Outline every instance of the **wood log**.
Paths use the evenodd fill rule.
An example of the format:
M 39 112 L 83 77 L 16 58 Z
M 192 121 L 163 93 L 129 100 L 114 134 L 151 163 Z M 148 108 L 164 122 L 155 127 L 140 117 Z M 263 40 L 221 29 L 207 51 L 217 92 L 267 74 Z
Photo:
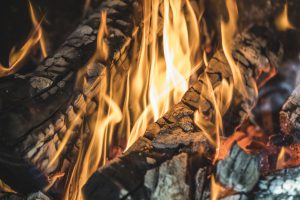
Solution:
M 208 67 L 200 74 L 198 80 L 185 94 L 181 101 L 173 107 L 157 121 L 149 125 L 143 137 L 141 137 L 122 155 L 118 158 L 114 159 L 110 164 L 101 168 L 93 174 L 84 187 L 85 198 L 89 200 L 96 199 L 124 199 L 128 198 L 137 199 L 143 199 L 147 198 L 144 190 L 144 176 L 149 169 L 153 169 L 180 152 L 183 151 L 191 152 L 201 150 L 205 154 L 212 155 L 213 148 L 203 132 L 193 121 L 195 111 L 199 108 L 203 115 L 207 117 L 205 123 L 214 127 L 215 110 L 211 101 L 206 94 L 208 83 L 204 80 L 208 77 L 214 89 L 224 80 L 232 80 L 232 74 L 228 63 L 222 50 L 220 50 L 210 59 Z M 240 70 L 248 92 L 249 94 L 253 94 L 256 87 L 255 83 L 261 71 L 270 72 L 278 63 L 282 54 L 280 43 L 272 38 L 268 30 L 260 27 L 255 26 L 250 29 L 238 35 L 235 39 L 235 43 L 233 56 Z M 255 101 L 255 95 L 248 98 L 243 97 L 238 91 L 235 91 L 231 109 L 227 112 L 226 118 L 225 129 L 227 134 L 231 134 L 236 126 L 240 124 L 247 115 L 247 111 L 244 109 L 250 108 Z
M 34 72 L 23 75 L 16 74 L 1 81 L 0 94 L 0 145 L 2 150 L 0 157 L 0 178 L 17 191 L 24 193 L 34 192 L 42 189 L 48 184 L 51 176 L 60 173 L 67 173 L 73 159 L 77 156 L 70 153 L 74 151 L 76 139 L 83 123 L 83 117 L 89 108 L 89 102 L 93 102 L 93 95 L 91 86 L 101 79 L 104 69 L 115 66 L 124 59 L 133 38 L 134 27 L 138 25 L 141 18 L 133 15 L 138 14 L 140 6 L 136 0 L 117 0 L 111 1 L 107 0 L 102 2 L 99 8 L 85 19 L 52 56 L 48 57 Z M 95 51 L 97 34 L 100 21 L 100 12 L 105 10 L 107 14 L 107 25 L 109 34 L 104 39 L 109 47 L 109 58 L 105 61 L 100 60 L 83 74 L 83 78 L 87 84 L 82 88 L 75 86 L 77 74 L 93 55 Z M 49 161 L 58 149 L 59 144 L 63 138 L 66 131 L 78 116 L 70 141 L 58 158 L 54 166 L 47 168 Z

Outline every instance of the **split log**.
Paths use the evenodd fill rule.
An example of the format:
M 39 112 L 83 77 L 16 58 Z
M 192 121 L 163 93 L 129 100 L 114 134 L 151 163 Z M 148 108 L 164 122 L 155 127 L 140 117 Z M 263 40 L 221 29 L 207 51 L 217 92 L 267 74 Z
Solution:
M 215 112 L 214 105 L 205 92 L 208 91 L 208 83 L 205 78 L 208 78 L 213 88 L 217 87 L 225 80 L 232 80 L 232 74 L 224 53 L 220 50 L 210 59 L 208 67 L 199 76 L 198 80 L 185 94 L 181 101 L 173 107 L 157 121 L 149 125 L 147 130 L 143 137 L 141 137 L 122 155 L 118 158 L 114 159 L 111 163 L 95 172 L 85 185 L 83 190 L 86 199 L 90 200 L 97 199 L 124 199 L 128 198 L 137 199 L 145 199 L 144 182 L 144 176 L 148 170 L 153 169 L 182 151 L 192 152 L 201 150 L 204 154 L 211 156 L 213 148 L 201 130 L 193 121 L 195 111 L 199 108 L 203 116 L 206 116 L 206 124 L 211 127 L 215 127 Z M 245 98 L 237 91 L 235 91 L 231 108 L 227 114 L 225 120 L 225 132 L 231 134 L 236 126 L 238 126 L 247 115 L 247 109 L 251 108 L 256 99 L 255 95 L 256 81 L 261 72 L 271 72 L 278 65 L 281 55 L 281 47 L 280 43 L 272 38 L 270 32 L 266 29 L 255 26 L 243 33 L 236 35 L 233 56 L 242 75 L 248 93 L 251 98 Z
M 70 153 L 76 151 L 76 139 L 81 128 L 83 117 L 90 108 L 89 102 L 96 104 L 93 100 L 93 91 L 91 86 L 99 82 L 103 74 L 104 69 L 116 65 L 123 60 L 130 46 L 134 29 L 142 17 L 133 16 L 139 13 L 140 7 L 137 1 L 131 0 L 102 1 L 101 6 L 82 22 L 53 55 L 49 57 L 32 73 L 23 75 L 16 74 L 2 81 L 0 89 L 0 145 L 2 150 L 0 157 L 0 178 L 17 191 L 24 193 L 34 192 L 42 189 L 49 184 L 49 179 L 57 174 L 66 173 L 76 156 Z M 97 34 L 100 21 L 100 12 L 105 10 L 107 14 L 107 24 L 109 33 L 104 39 L 109 47 L 109 58 L 105 61 L 100 60 L 90 69 L 86 69 L 82 79 L 87 83 L 84 88 L 75 87 L 77 73 L 88 61 L 93 55 L 95 51 Z M 70 141 L 58 158 L 54 166 L 48 168 L 49 161 L 57 151 L 66 131 L 75 122 Z

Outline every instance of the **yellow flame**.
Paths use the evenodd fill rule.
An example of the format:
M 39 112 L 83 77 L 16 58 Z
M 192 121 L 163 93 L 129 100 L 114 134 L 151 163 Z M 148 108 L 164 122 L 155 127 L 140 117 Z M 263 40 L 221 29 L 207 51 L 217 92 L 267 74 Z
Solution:
M 109 80 L 105 79 L 101 80 L 99 76 L 92 85 L 88 85 L 87 81 L 83 78 L 83 87 L 87 86 L 86 91 L 87 97 L 95 88 L 95 84 L 100 83 L 101 87 L 99 89 L 98 97 L 99 107 L 95 121 L 95 129 L 91 136 L 88 144 L 83 142 L 79 149 L 79 154 L 74 167 L 71 172 L 70 178 L 69 176 L 64 199 L 83 199 L 81 189 L 84 184 L 90 176 L 99 166 L 101 160 L 101 164 L 105 164 L 106 148 L 109 143 L 107 138 L 112 137 L 108 135 L 108 126 L 116 123 L 120 121 L 122 117 L 120 109 L 110 96 L 106 95 L 107 86 L 105 83 Z M 101 17 L 97 39 L 97 47 L 95 53 L 88 62 L 85 69 L 100 61 L 105 61 L 108 57 L 109 48 L 104 39 L 108 32 L 106 24 L 106 11 L 101 12 Z M 80 108 L 75 117 L 71 122 L 69 127 L 64 136 L 56 152 L 49 162 L 48 168 L 50 168 L 58 162 L 58 158 L 62 153 L 71 137 L 77 125 L 81 123 L 83 114 L 86 112 L 86 107 Z M 46 191 L 51 188 L 59 177 L 55 177 L 44 190 Z M 91 99 L 87 98 L 86 102 L 87 106 L 91 103 Z M 105 111 L 105 106 L 108 106 L 108 112 Z M 77 79 L 81 79 L 82 71 Z M 88 138 L 81 138 L 82 140 L 86 140 Z M 108 73 L 108 69 L 103 73 Z M 108 77 L 108 75 L 103 77 Z
M 127 144 L 127 149 L 140 136 L 144 133 L 149 122 L 156 120 L 164 113 L 168 110 L 171 105 L 179 101 L 188 87 L 189 78 L 191 74 L 200 63 L 200 59 L 195 55 L 198 53 L 200 44 L 199 27 L 197 17 L 189 1 L 179 0 L 164 0 L 162 5 L 159 1 L 145 2 L 144 7 L 144 13 L 145 25 L 143 31 L 142 46 L 139 53 L 139 58 L 138 71 L 134 77 L 135 84 L 131 89 L 132 93 L 136 94 L 136 98 L 142 97 L 143 101 L 140 108 L 134 112 L 139 116 L 130 132 Z M 162 29 L 162 43 L 157 34 Z M 161 20 L 163 20 L 163 27 L 161 28 Z M 160 19 L 159 13 L 162 15 L 163 19 Z M 152 21 L 148 20 L 150 15 Z M 186 13 L 183 8 L 185 5 Z
M 278 155 L 276 166 L 277 169 L 280 169 L 284 167 L 285 161 L 286 149 L 283 147 L 282 147 Z
M 22 63 L 26 58 L 29 54 L 33 47 L 38 43 L 39 43 L 40 47 L 43 57 L 47 57 L 46 46 L 46 44 L 41 25 L 43 19 L 38 22 L 35 11 L 30 1 L 29 3 L 29 7 L 31 19 L 34 29 L 34 31 L 29 35 L 28 39 L 24 44 L 19 50 L 16 50 L 14 46 L 10 52 L 9 59 L 9 67 L 6 67 L 0 64 L 0 77 L 4 77 L 10 75 L 14 73 L 22 67 Z
M 237 29 L 238 10 L 237 7 L 236 0 L 226 0 L 226 5 L 228 13 L 229 19 L 227 23 L 222 20 L 221 22 L 221 26 L 222 44 L 223 50 L 227 60 L 230 66 L 233 77 L 233 81 L 236 89 L 237 88 L 245 97 L 249 96 L 245 88 L 245 86 L 243 78 L 239 68 L 234 60 L 232 56 L 233 46 L 233 39 L 236 33 Z
M 288 15 L 288 3 L 286 2 L 284 6 L 284 8 L 280 14 L 275 20 L 275 24 L 278 30 L 281 31 L 286 31 L 291 29 L 295 29 L 295 28 L 291 23 L 289 20 Z
M 214 176 L 212 174 L 211 181 L 211 194 L 210 199 L 213 200 L 218 200 L 218 199 L 220 192 L 221 188 L 219 184 L 217 184 L 217 183 Z

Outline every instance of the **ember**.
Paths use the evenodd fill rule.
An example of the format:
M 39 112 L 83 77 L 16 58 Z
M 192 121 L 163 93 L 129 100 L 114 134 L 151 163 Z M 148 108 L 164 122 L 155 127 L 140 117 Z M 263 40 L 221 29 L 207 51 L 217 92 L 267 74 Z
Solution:
M 0 66 L 0 199 L 64 199 L 69 200 L 96 199 L 150 199 L 154 200 L 175 199 L 298 199 L 300 195 L 299 179 L 300 151 L 300 126 L 299 45 L 298 12 L 294 12 L 300 5 L 294 0 L 283 2 L 267 0 L 256 0 L 252 2 L 231 0 L 101 0 L 37 2 L 28 2 L 29 14 L 33 29 L 25 41 L 20 37 L 6 59 L 8 64 Z M 3 49 L 8 52 L 12 45 L 3 45 Z M 76 29 L 67 37 L 70 31 L 61 27 Z M 67 11 L 64 7 L 73 7 Z

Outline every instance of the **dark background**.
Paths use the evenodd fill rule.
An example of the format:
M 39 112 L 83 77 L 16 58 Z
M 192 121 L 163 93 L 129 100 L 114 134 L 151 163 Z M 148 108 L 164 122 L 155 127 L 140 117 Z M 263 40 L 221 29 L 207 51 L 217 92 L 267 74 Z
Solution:
M 48 51 L 52 52 L 77 25 L 82 17 L 85 0 L 32 0 L 31 2 L 40 20 L 45 15 L 45 19 L 42 25 L 47 42 Z M 0 63 L 1 63 L 7 66 L 9 53 L 12 47 L 15 46 L 20 47 L 26 40 L 29 34 L 32 29 L 32 25 L 29 12 L 29 4 L 27 0 L 1 0 L 0 4 Z

